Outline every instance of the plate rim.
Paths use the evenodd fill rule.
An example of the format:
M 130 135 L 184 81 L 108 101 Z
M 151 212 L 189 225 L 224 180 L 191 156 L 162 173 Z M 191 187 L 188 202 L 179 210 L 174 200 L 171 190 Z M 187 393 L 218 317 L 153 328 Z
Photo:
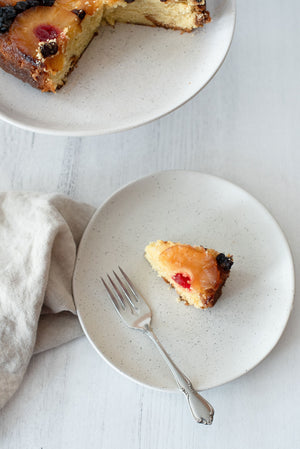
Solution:
M 189 97 L 182 101 L 177 105 L 158 114 L 139 122 L 130 125 L 128 124 L 123 126 L 101 129 L 89 129 L 81 131 L 79 130 L 70 130 L 50 128 L 26 124 L 20 120 L 10 117 L 10 115 L 2 111 L 0 106 L 0 119 L 5 122 L 27 131 L 54 136 L 59 136 L 82 137 L 104 135 L 126 131 L 151 123 L 177 110 L 191 100 L 203 90 L 218 72 L 222 66 L 230 50 L 236 26 L 236 19 L 237 13 L 236 0 L 227 0 L 231 3 L 233 19 L 233 23 L 227 49 L 222 58 L 205 83 L 201 87 L 196 89 Z
M 84 231 L 77 250 L 75 265 L 72 281 L 72 287 L 74 303 L 78 318 L 85 335 L 92 346 L 105 362 L 122 375 L 134 382 L 140 385 L 157 391 L 170 392 L 175 392 L 180 390 L 175 386 L 172 388 L 155 386 L 139 380 L 124 372 L 118 367 L 113 364 L 100 350 L 93 341 L 89 335 L 77 306 L 75 296 L 75 280 L 78 268 L 78 260 L 84 244 L 87 239 L 89 231 L 101 210 L 116 196 L 124 190 L 131 187 L 135 184 L 160 175 L 182 173 L 182 172 L 195 174 L 216 180 L 220 180 L 237 189 L 254 201 L 254 203 L 266 213 L 276 227 L 280 234 L 286 250 L 289 261 L 291 278 L 290 293 L 290 303 L 287 312 L 286 320 L 277 338 L 273 343 L 268 352 L 256 363 L 244 372 L 230 378 L 225 381 L 197 391 L 204 391 L 216 388 L 238 379 L 254 369 L 264 361 L 276 347 L 286 329 L 288 323 L 294 306 L 295 296 L 295 269 L 293 255 L 286 236 L 282 230 L 278 222 L 265 205 L 263 204 L 247 191 L 238 185 L 222 177 L 195 170 L 177 169 L 170 169 L 157 171 L 145 176 L 140 177 L 125 184 L 115 191 L 96 209 Z

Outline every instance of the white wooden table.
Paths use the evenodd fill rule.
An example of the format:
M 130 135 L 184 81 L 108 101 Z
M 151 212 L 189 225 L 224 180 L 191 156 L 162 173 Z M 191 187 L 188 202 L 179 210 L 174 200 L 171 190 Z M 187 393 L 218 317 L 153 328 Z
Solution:
M 101 137 L 81 138 L 52 137 L 30 133 L 0 122 L 0 190 L 17 189 L 47 191 L 59 191 L 97 206 L 115 190 L 131 180 L 161 169 L 180 168 L 192 169 L 221 176 L 243 187 L 263 203 L 277 219 L 288 239 L 294 255 L 297 281 L 300 275 L 300 124 L 300 86 L 299 25 L 300 3 L 296 0 L 283 4 L 269 0 L 239 2 L 236 35 L 230 52 L 222 68 L 209 85 L 194 99 L 179 110 L 158 121 L 131 131 Z M 137 385 L 118 374 L 99 357 L 84 337 L 67 345 L 34 357 L 20 389 L 0 414 L 0 449 L 80 449 L 85 448 L 164 449 L 168 448 L 235 449 L 271 448 L 295 449 L 300 447 L 300 381 L 300 325 L 299 295 L 296 294 L 294 309 L 286 330 L 278 345 L 263 363 L 243 377 L 229 384 L 206 392 L 206 396 L 216 409 L 215 422 L 210 428 L 195 424 L 191 418 L 182 395 L 157 392 Z

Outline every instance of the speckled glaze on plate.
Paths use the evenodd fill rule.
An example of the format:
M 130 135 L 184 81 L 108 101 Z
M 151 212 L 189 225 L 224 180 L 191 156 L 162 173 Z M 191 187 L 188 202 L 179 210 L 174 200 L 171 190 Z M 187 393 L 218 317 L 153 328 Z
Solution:
M 294 292 L 294 272 L 291 254 L 285 238 L 275 220 L 259 202 L 242 189 L 220 178 L 192 171 L 165 171 L 142 179 L 128 185 L 116 193 L 97 211 L 86 229 L 79 250 L 73 285 L 76 305 L 81 324 L 88 338 L 98 352 L 115 368 L 135 381 L 158 389 L 175 390 L 176 385 L 166 366 L 151 341 L 139 332 L 128 329 L 121 321 L 108 299 L 99 279 L 101 275 L 121 265 L 147 300 L 153 312 L 153 327 L 164 346 L 181 369 L 190 377 L 195 388 L 202 390 L 220 385 L 244 374 L 263 360 L 277 343 L 285 327 L 292 308 Z M 234 264 L 230 277 L 223 290 L 223 295 L 212 309 L 199 310 L 177 302 L 177 295 L 153 271 L 144 257 L 144 249 L 148 242 L 159 239 L 177 241 L 194 245 L 201 245 L 234 255 Z
M 208 7 L 212 17 L 212 22 L 192 33 L 181 33 L 176 31 L 140 26 L 117 24 L 115 28 L 109 27 L 102 27 L 79 61 L 78 66 L 70 75 L 66 85 L 55 94 L 41 93 L 0 69 L 0 118 L 28 130 L 55 135 L 96 135 L 129 129 L 151 121 L 166 114 L 186 102 L 208 83 L 221 65 L 229 49 L 234 30 L 235 20 L 235 0 L 208 0 Z

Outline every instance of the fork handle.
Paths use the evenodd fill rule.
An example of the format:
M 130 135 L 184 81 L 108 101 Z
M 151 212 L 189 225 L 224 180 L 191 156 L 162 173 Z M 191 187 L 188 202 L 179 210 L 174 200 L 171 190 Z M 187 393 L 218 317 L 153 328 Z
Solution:
M 212 406 L 199 394 L 195 390 L 189 378 L 184 374 L 180 370 L 175 364 L 165 350 L 150 326 L 147 323 L 144 327 L 145 334 L 153 341 L 160 353 L 163 358 L 167 364 L 174 377 L 179 388 L 185 395 L 188 401 L 189 406 L 193 416 L 198 423 L 208 424 L 212 424 L 214 414 L 214 410 Z

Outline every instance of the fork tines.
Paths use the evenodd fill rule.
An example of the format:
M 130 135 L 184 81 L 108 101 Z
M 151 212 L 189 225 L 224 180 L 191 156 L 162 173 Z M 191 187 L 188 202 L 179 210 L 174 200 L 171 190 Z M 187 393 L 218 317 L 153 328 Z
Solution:
M 132 314 L 136 308 L 136 302 L 137 304 L 139 299 L 134 286 L 126 274 L 121 267 L 118 267 L 123 278 L 122 280 L 119 275 L 113 269 L 114 281 L 108 273 L 107 277 L 110 283 L 110 287 L 101 276 L 101 279 L 106 290 L 116 309 L 120 312 L 120 306 L 124 311 L 127 305 L 129 306 Z

